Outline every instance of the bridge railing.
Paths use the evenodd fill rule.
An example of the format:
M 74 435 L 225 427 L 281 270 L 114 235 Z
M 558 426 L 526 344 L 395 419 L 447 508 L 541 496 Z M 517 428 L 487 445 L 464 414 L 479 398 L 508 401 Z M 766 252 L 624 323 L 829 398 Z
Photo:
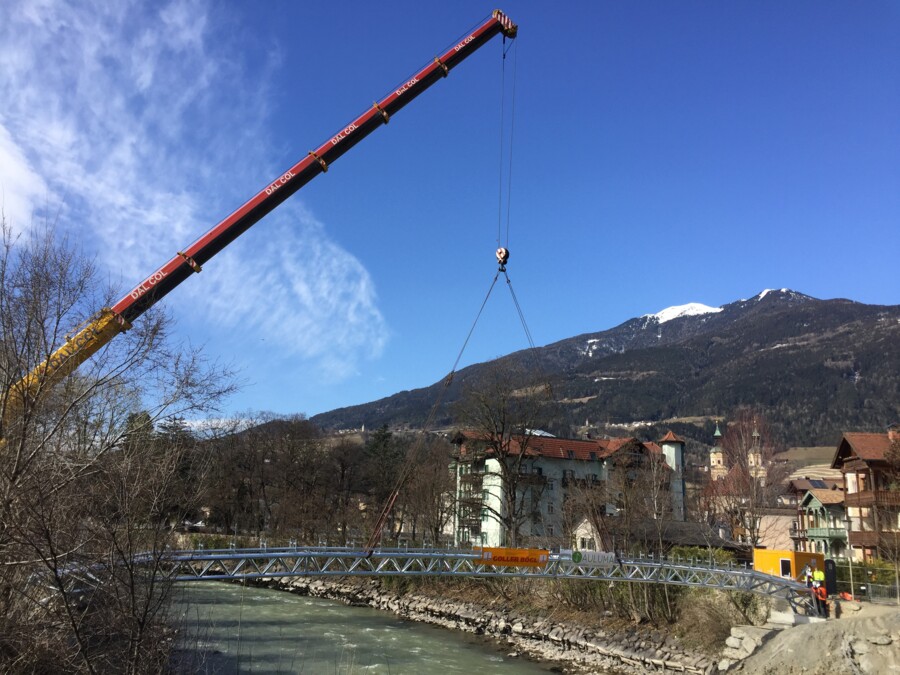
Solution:
M 438 549 L 380 548 L 370 553 L 347 547 L 323 547 L 289 546 L 270 548 L 194 550 L 172 551 L 163 558 L 165 575 L 177 581 L 260 579 L 302 576 L 336 577 L 341 576 L 446 576 L 469 577 L 520 577 L 594 580 L 669 584 L 748 592 L 786 599 L 795 610 L 815 614 L 807 586 L 794 581 L 764 574 L 740 565 L 715 566 L 707 561 L 662 559 L 657 557 L 622 558 L 574 561 L 571 556 L 553 553 L 545 566 L 524 567 L 487 563 L 473 550 Z

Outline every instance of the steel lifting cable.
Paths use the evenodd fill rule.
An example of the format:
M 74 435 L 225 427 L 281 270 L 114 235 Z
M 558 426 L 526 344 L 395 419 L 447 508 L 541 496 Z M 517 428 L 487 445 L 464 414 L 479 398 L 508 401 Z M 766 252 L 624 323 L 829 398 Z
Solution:
M 397 480 L 388 500 L 382 510 L 365 548 L 366 556 L 370 557 L 381 538 L 381 533 L 394 506 L 401 490 L 409 478 L 416 464 L 417 459 L 425 442 L 426 435 L 430 429 L 437 411 L 442 403 L 445 395 L 451 384 L 456 370 L 499 277 L 502 270 L 498 270 L 493 279 L 449 374 L 445 377 L 424 424 L 421 433 L 407 455 L 407 461 Z
M 498 178 L 498 223 L 497 246 L 508 248 L 509 242 L 511 198 L 512 176 L 512 153 L 514 137 L 516 90 L 517 74 L 517 58 L 513 58 L 512 97 L 510 115 L 509 149 L 506 192 L 507 199 L 506 208 L 506 236 L 504 241 L 502 236 L 503 216 L 504 164 L 504 137 L 506 89 L 505 80 L 506 57 L 510 48 L 517 47 L 517 40 L 508 47 L 506 45 L 506 38 L 504 37 L 502 45 L 501 74 L 501 96 L 499 112 L 499 132 L 498 136 L 499 148 L 498 159 L 499 163 Z M 514 57 L 518 55 L 516 50 Z
M 504 157 L 504 142 L 503 129 L 505 117 L 504 111 L 505 105 L 505 74 L 506 54 L 505 43 L 506 39 L 504 35 L 503 42 L 503 47 L 501 63 L 501 96 L 499 110 L 499 126 L 498 141 L 499 145 L 498 158 L 498 184 L 497 239 L 497 248 L 503 247 L 503 242 L 501 236 L 502 231 L 503 209 L 503 179 Z
M 535 345 L 531 333 L 529 329 L 523 312 L 512 285 L 511 280 L 504 269 L 504 275 L 506 279 L 508 288 L 509 288 L 513 302 L 522 325 L 530 348 L 535 350 Z
M 516 311 L 525 334 L 535 364 L 541 374 L 542 379 L 547 379 L 536 353 L 536 348 L 523 311 L 513 288 L 511 280 L 506 272 L 505 263 L 509 255 L 509 239 L 511 216 L 512 173 L 515 124 L 517 72 L 517 49 L 518 41 L 513 42 L 511 46 L 507 47 L 505 38 L 503 42 L 502 67 L 503 93 L 501 97 L 500 112 L 501 121 L 500 134 L 500 174 L 499 181 L 500 185 L 498 199 L 500 203 L 498 207 L 498 246 L 500 246 L 500 240 L 502 223 L 503 169 L 503 130 L 505 99 L 505 68 L 506 56 L 509 50 L 515 47 L 513 62 L 513 68 L 508 155 L 508 162 L 506 188 L 506 234 L 505 241 L 498 253 L 498 259 L 502 250 L 505 257 L 500 261 L 500 271 L 504 274 Z M 546 390 L 550 392 L 549 382 Z
M 514 55 L 513 66 L 512 100 L 510 126 L 509 155 L 508 161 L 509 165 L 507 173 L 507 207 L 506 214 L 507 218 L 506 227 L 506 242 L 505 247 L 509 248 L 509 239 L 511 204 L 512 176 L 514 137 L 515 124 L 517 69 L 517 46 L 518 42 L 513 42 L 516 49 Z M 505 59 L 506 51 L 504 51 L 504 61 Z
M 498 268 L 454 363 L 449 373 L 445 378 L 422 428 L 421 433 L 407 455 L 407 460 L 390 495 L 381 512 L 365 548 L 367 558 L 372 555 L 381 538 L 383 529 L 401 491 L 415 468 L 417 459 L 439 408 L 442 403 L 465 351 L 501 273 L 505 276 L 521 325 L 522 324 L 532 355 L 536 349 L 522 309 L 505 268 L 509 255 L 507 248 L 501 245 L 503 217 L 503 168 L 504 164 L 503 125 L 505 117 L 505 62 L 508 49 L 505 36 L 503 42 L 501 76 L 500 131 L 499 135 L 500 155 L 498 202 L 498 248 L 497 252 Z M 507 175 L 506 244 L 509 240 L 512 168 L 512 148 L 515 114 L 515 100 L 517 60 L 514 60 L 509 160 Z M 535 363 L 544 376 L 539 360 L 535 358 Z
M 547 382 L 545 389 L 549 399 L 552 395 L 552 390 L 551 386 L 537 354 L 537 348 L 534 342 L 523 311 L 513 288 L 511 280 L 505 269 L 502 269 L 503 273 L 521 324 L 527 339 L 529 346 L 529 350 L 534 364 L 540 373 L 541 379 Z

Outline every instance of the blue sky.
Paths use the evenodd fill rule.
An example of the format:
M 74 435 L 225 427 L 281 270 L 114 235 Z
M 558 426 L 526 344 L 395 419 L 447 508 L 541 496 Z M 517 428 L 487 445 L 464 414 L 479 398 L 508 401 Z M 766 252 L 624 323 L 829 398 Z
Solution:
M 784 286 L 821 298 L 843 297 L 874 304 L 898 304 L 897 239 L 900 204 L 900 5 L 892 2 L 816 2 L 511 2 L 503 8 L 521 27 L 506 62 L 506 133 L 515 81 L 515 115 L 509 221 L 510 275 L 537 345 L 614 326 L 629 318 L 693 301 L 715 306 Z M 315 3 L 12 1 L 0 6 L 0 189 L 5 218 L 21 231 L 49 213 L 73 233 L 124 293 L 491 13 L 492 5 L 476 2 Z M 163 301 L 177 322 L 176 336 L 239 368 L 246 385 L 227 407 L 313 414 L 431 384 L 449 371 L 495 271 L 500 175 L 501 41 L 494 39 L 208 264 Z M 493 358 L 528 345 L 507 291 L 497 288 L 463 360 L 463 365 Z

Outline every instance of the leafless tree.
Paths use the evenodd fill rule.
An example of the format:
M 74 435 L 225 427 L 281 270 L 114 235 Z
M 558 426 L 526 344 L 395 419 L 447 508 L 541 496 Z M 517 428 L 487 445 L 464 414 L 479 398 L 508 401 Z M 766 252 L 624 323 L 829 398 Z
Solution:
M 413 539 L 417 539 L 421 527 L 421 539 L 437 545 L 444 537 L 444 530 L 451 521 L 453 513 L 453 494 L 454 480 L 449 468 L 452 449 L 447 441 L 442 438 L 432 436 L 424 441 L 424 446 L 418 454 L 416 470 L 412 474 L 409 483 L 405 488 L 401 505 L 410 522 Z
M 528 462 L 534 431 L 539 428 L 542 403 L 546 393 L 546 388 L 522 371 L 510 366 L 495 365 L 488 368 L 484 376 L 464 394 L 458 410 L 458 418 L 475 437 L 470 440 L 473 451 L 481 453 L 495 469 L 486 472 L 485 478 L 497 482 L 501 496 L 501 507 L 482 506 L 500 523 L 505 544 L 514 547 L 520 544 L 523 526 L 531 517 L 533 505 L 539 502 L 543 483 L 536 484 L 529 480 Z
M 315 543 L 333 532 L 328 515 L 334 511 L 333 501 L 338 498 L 331 490 L 334 477 L 332 462 L 334 448 L 303 415 L 281 416 L 265 413 L 246 413 L 234 421 L 232 426 L 213 445 L 211 450 L 216 456 L 207 504 L 210 509 L 210 525 L 233 535 L 251 536 L 262 539 L 273 536 Z
M 605 479 L 596 485 L 576 488 L 566 508 L 572 511 L 571 522 L 578 522 L 582 517 L 586 518 L 600 538 L 604 549 L 622 555 L 654 553 L 661 554 L 669 548 L 672 508 L 670 488 L 671 471 L 660 452 L 635 439 L 630 439 L 605 459 Z M 610 594 L 606 601 L 618 612 L 637 621 L 660 618 L 670 621 L 674 619 L 677 607 L 670 589 L 664 585 L 659 586 L 626 584 L 617 594 Z
M 172 346 L 167 334 L 170 321 L 162 312 L 152 312 L 62 382 L 51 382 L 40 369 L 27 389 L 23 379 L 65 341 L 65 331 L 88 319 L 93 311 L 108 304 L 112 294 L 98 283 L 95 267 L 51 228 L 37 227 L 17 237 L 3 224 L 0 260 L 0 566 L 0 671 L 156 671 L 165 657 L 165 641 L 160 640 L 167 589 L 151 573 L 170 536 L 160 506 L 170 510 L 186 497 L 178 475 L 185 465 L 186 448 L 165 448 L 154 441 L 151 426 L 169 417 L 210 411 L 234 386 L 227 373 L 195 352 Z M 146 442 L 125 443 L 137 411 L 146 410 Z M 137 568 L 138 553 L 147 564 Z
M 610 550 L 643 552 L 662 551 L 664 547 L 663 536 L 667 522 L 671 519 L 672 505 L 669 484 L 671 473 L 661 453 L 655 452 L 636 439 L 630 439 L 605 460 L 606 480 L 602 482 L 599 489 L 583 491 L 579 496 L 580 501 L 588 503 L 590 507 L 587 511 L 594 527 Z
M 718 512 L 720 517 L 728 520 L 734 537 L 752 546 L 757 546 L 769 533 L 765 530 L 764 517 L 765 510 L 776 506 L 778 497 L 783 493 L 785 482 L 789 473 L 789 466 L 772 461 L 776 451 L 776 442 L 764 418 L 749 408 L 739 409 L 728 424 L 723 439 L 726 465 L 730 468 L 725 478 L 711 483 L 709 489 L 711 497 L 709 502 Z

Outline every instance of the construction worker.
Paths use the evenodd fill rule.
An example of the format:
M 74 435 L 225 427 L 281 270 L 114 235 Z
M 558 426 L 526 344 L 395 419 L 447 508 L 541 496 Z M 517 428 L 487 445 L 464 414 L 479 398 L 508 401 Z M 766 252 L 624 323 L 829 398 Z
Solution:
M 812 579 L 814 583 L 819 583 L 824 589 L 825 583 L 825 575 L 824 570 L 814 567 L 812 574 Z
M 812 571 L 808 563 L 802 570 L 800 575 L 800 579 L 806 583 L 807 588 L 812 588 L 813 579 L 812 575 Z
M 827 597 L 827 592 L 824 585 L 814 581 L 813 583 L 814 595 L 816 600 L 816 604 L 819 615 L 827 619 L 829 615 Z

